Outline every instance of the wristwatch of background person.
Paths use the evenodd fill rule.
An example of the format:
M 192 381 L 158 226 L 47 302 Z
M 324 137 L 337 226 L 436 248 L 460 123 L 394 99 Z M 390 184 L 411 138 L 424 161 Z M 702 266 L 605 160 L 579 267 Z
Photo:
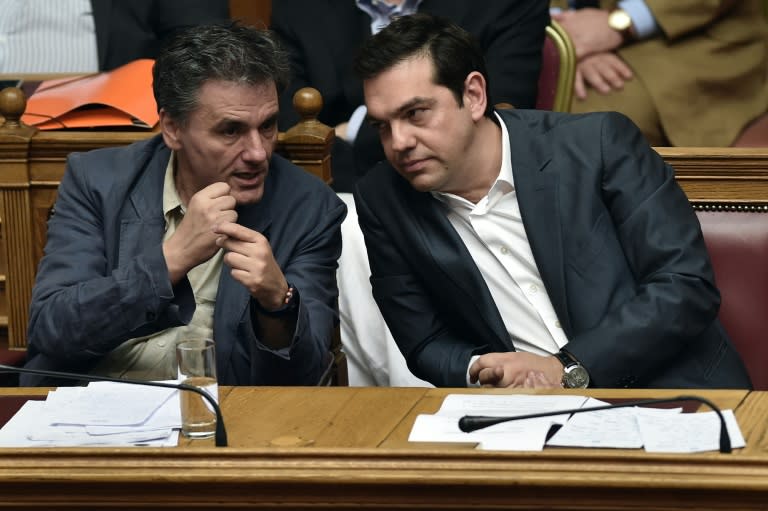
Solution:
M 562 386 L 565 388 L 587 388 L 590 381 L 589 373 L 574 356 L 564 349 L 554 354 L 562 364 L 564 368 L 564 373 L 562 379 Z
M 616 31 L 621 35 L 624 42 L 626 42 L 634 38 L 632 18 L 630 16 L 626 11 L 620 8 L 617 8 L 609 13 L 608 20 L 608 24 L 610 28 Z

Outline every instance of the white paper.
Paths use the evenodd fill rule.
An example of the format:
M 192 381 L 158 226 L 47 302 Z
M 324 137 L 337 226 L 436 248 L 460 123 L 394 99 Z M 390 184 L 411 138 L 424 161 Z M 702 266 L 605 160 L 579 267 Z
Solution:
M 84 425 L 126 426 L 143 424 L 153 413 L 175 393 L 176 389 L 110 382 L 93 382 L 85 387 L 62 387 L 49 394 L 46 407 L 57 424 Z
M 63 387 L 49 393 L 46 401 L 28 401 L 0 431 L 0 446 L 8 447 L 93 446 L 175 446 L 178 442 L 178 433 L 181 423 L 178 393 L 175 389 L 158 388 L 164 392 L 144 392 L 152 387 L 108 382 L 104 385 L 99 382 L 85 387 Z M 117 419 L 105 415 L 113 412 L 115 403 L 102 401 L 117 399 L 128 409 Z M 114 386 L 128 387 L 125 391 L 114 392 Z M 74 410 L 82 412 L 82 417 L 75 415 Z M 137 407 L 133 403 L 143 403 Z
M 634 408 L 628 407 L 599 411 L 578 413 L 571 417 L 546 444 L 550 446 L 573 447 L 611 448 L 642 448 L 643 440 L 638 426 Z M 611 404 L 590 397 L 584 404 L 583 408 L 602 406 Z M 673 410 L 655 410 L 660 412 L 671 413 L 679 413 L 680 408 Z
M 510 421 L 468 433 L 462 432 L 458 426 L 458 419 L 465 415 L 481 415 L 495 417 L 526 415 L 541 412 L 601 406 L 610 404 L 595 399 L 577 396 L 498 395 L 453 394 L 446 396 L 439 411 L 433 415 L 422 414 L 416 418 L 408 441 L 437 442 L 465 442 L 476 443 L 478 449 L 510 450 L 542 450 L 547 432 L 552 424 L 565 424 L 546 444 L 553 446 L 615 448 L 644 448 L 649 452 L 698 452 L 719 450 L 720 422 L 715 412 L 695 413 L 681 413 L 681 409 L 626 407 L 574 414 L 569 419 L 567 414 L 550 417 Z M 732 410 L 723 412 L 733 448 L 745 447 L 745 442 Z
M 503 416 L 514 416 L 531 414 L 553 410 L 577 408 L 586 400 L 585 396 L 488 395 L 466 394 L 450 394 L 445 398 L 439 411 L 433 415 L 424 414 L 417 416 L 409 437 L 409 441 L 436 442 L 466 442 L 478 444 L 477 449 L 510 450 L 542 450 L 547 432 L 552 424 L 562 424 L 567 418 L 567 414 L 543 418 L 509 421 L 468 433 L 462 432 L 458 426 L 458 419 L 464 415 Z
M 719 451 L 719 444 L 721 424 L 716 412 L 688 413 L 671 416 L 662 416 L 658 414 L 648 413 L 647 409 L 637 409 L 638 423 L 643 439 L 646 452 L 687 453 L 710 451 Z M 732 410 L 723 410 L 722 413 L 725 420 L 732 448 L 740 448 L 745 446 L 745 441 L 739 427 Z

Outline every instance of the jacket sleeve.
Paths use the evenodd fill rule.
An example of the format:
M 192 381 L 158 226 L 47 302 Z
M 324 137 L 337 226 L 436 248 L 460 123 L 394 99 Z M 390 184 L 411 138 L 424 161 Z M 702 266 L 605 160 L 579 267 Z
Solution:
M 304 211 L 293 219 L 291 227 L 297 241 L 288 249 L 277 242 L 275 249 L 278 253 L 277 257 L 286 279 L 295 289 L 299 297 L 298 317 L 292 343 L 282 350 L 272 350 L 257 339 L 252 324 L 247 330 L 256 349 L 274 356 L 252 356 L 251 384 L 316 385 L 330 361 L 329 351 L 332 334 L 338 322 L 338 291 L 336 279 L 337 262 L 341 252 L 341 225 L 346 213 L 346 206 L 329 190 L 324 190 L 328 197 L 317 209 Z
M 453 300 L 455 296 L 435 296 L 433 290 L 427 289 L 402 250 L 402 239 L 395 239 L 398 226 L 389 222 L 385 223 L 376 213 L 382 205 L 370 195 L 377 193 L 376 186 L 357 185 L 355 199 L 359 223 L 364 236 L 371 268 L 371 282 L 374 298 L 411 372 L 418 377 L 440 387 L 466 387 L 466 372 L 472 355 L 492 351 L 475 335 L 460 331 L 460 326 L 448 322 L 444 311 L 440 311 L 436 300 L 444 299 Z M 477 304 L 467 303 L 467 308 L 473 308 Z M 430 264 L 424 259 L 421 264 Z M 370 207 L 376 201 L 376 207 Z
M 663 371 L 665 366 L 678 360 L 681 354 L 697 350 L 692 344 L 715 320 L 719 309 L 720 297 L 698 220 L 684 193 L 675 180 L 673 171 L 644 140 L 641 133 L 626 117 L 616 113 L 603 116 L 600 128 L 600 192 L 606 212 L 594 227 L 592 234 L 593 245 L 583 250 L 596 260 L 614 261 L 613 266 L 624 265 L 629 269 L 620 283 L 611 289 L 613 271 L 599 271 L 599 263 L 591 266 L 588 282 L 601 287 L 602 296 L 612 292 L 614 306 L 605 312 L 592 328 L 577 334 L 570 340 L 569 349 L 589 370 L 596 385 L 603 387 L 637 386 Z M 618 246 L 612 252 L 606 248 L 616 240 Z M 602 251 L 595 243 L 603 244 Z
M 740 0 L 720 0 L 716 1 L 686 0 L 671 2 L 664 0 L 645 0 L 654 17 L 668 39 L 673 40 L 683 37 L 693 32 L 705 29 L 723 17 L 728 16 L 730 12 L 737 4 L 741 3 Z
M 44 256 L 39 266 L 32 298 L 28 336 L 31 355 L 39 353 L 62 361 L 64 367 L 100 358 L 126 340 L 188 322 L 195 308 L 192 292 L 187 279 L 172 289 L 161 247 L 163 229 L 160 225 L 158 239 L 147 239 L 144 249 L 138 256 L 122 259 L 116 267 L 111 267 L 109 253 L 117 253 L 118 249 L 107 241 L 108 236 L 120 240 L 115 231 L 124 226 L 108 224 L 105 208 L 118 208 L 122 205 L 107 204 L 79 169 L 80 154 L 72 154 L 58 192 L 54 215 L 49 222 Z

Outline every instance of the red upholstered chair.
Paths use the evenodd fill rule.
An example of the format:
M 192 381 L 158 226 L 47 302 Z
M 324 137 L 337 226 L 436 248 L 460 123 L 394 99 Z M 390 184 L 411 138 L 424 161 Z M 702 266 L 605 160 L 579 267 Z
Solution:
M 716 281 L 721 293 L 722 300 L 719 317 L 745 363 L 755 389 L 768 391 L 768 206 L 743 206 L 727 210 L 722 205 L 719 210 L 697 211 L 714 269 Z
M 542 66 L 539 78 L 536 108 L 561 112 L 569 112 L 573 94 L 573 86 L 575 77 L 576 59 L 574 47 L 567 33 L 556 21 L 552 20 L 550 25 L 546 27 L 546 35 L 542 55 Z

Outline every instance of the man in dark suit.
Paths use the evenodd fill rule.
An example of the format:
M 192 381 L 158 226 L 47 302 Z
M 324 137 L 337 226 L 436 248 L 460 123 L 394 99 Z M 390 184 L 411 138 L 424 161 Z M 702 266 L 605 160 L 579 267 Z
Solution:
M 227 20 L 229 16 L 228 0 L 133 0 L 129 1 L 109 0 L 91 0 L 96 37 L 99 70 L 110 70 L 140 58 L 155 58 L 164 40 L 181 28 Z
M 330 339 L 337 316 L 336 262 L 341 250 L 340 226 L 347 208 L 323 182 L 273 153 L 277 139 L 278 94 L 288 81 L 288 60 L 269 33 L 246 26 L 197 26 L 177 35 L 156 59 L 152 84 L 160 115 L 160 136 L 128 146 L 71 155 L 60 187 L 32 297 L 29 331 L 29 367 L 148 379 L 176 378 L 175 345 L 188 336 L 216 340 L 218 382 L 227 385 L 316 385 L 330 363 Z M 22 385 L 61 383 L 23 375 Z
M 518 108 L 531 108 L 535 105 L 545 28 L 549 21 L 548 5 L 538 0 L 483 0 L 479 1 L 455 0 L 378 0 L 282 0 L 273 3 L 271 26 L 291 55 L 292 82 L 281 96 L 280 127 L 285 129 L 298 121 L 291 103 L 295 91 L 302 87 L 310 86 L 320 90 L 325 104 L 319 116 L 321 122 L 337 128 L 337 136 L 332 152 L 334 189 L 341 192 L 351 192 L 356 179 L 384 157 L 377 134 L 363 124 L 355 137 L 347 129 L 350 119 L 357 108 L 364 104 L 361 83 L 352 70 L 352 60 L 361 43 L 377 28 L 375 19 L 389 20 L 375 9 L 390 9 L 396 15 L 417 11 L 447 17 L 478 37 L 488 63 L 491 100 L 495 103 L 506 102 Z
M 379 131 L 388 160 L 370 171 L 356 186 L 355 200 L 369 255 L 374 296 L 412 372 L 438 386 L 484 385 L 534 387 L 750 387 L 742 362 L 717 319 L 719 296 L 698 222 L 671 169 L 644 141 L 638 129 L 622 115 L 613 113 L 573 115 L 527 110 L 494 111 L 488 100 L 486 74 L 481 52 L 468 34 L 456 26 L 428 16 L 416 15 L 395 21 L 364 45 L 355 66 L 363 79 L 368 116 Z

